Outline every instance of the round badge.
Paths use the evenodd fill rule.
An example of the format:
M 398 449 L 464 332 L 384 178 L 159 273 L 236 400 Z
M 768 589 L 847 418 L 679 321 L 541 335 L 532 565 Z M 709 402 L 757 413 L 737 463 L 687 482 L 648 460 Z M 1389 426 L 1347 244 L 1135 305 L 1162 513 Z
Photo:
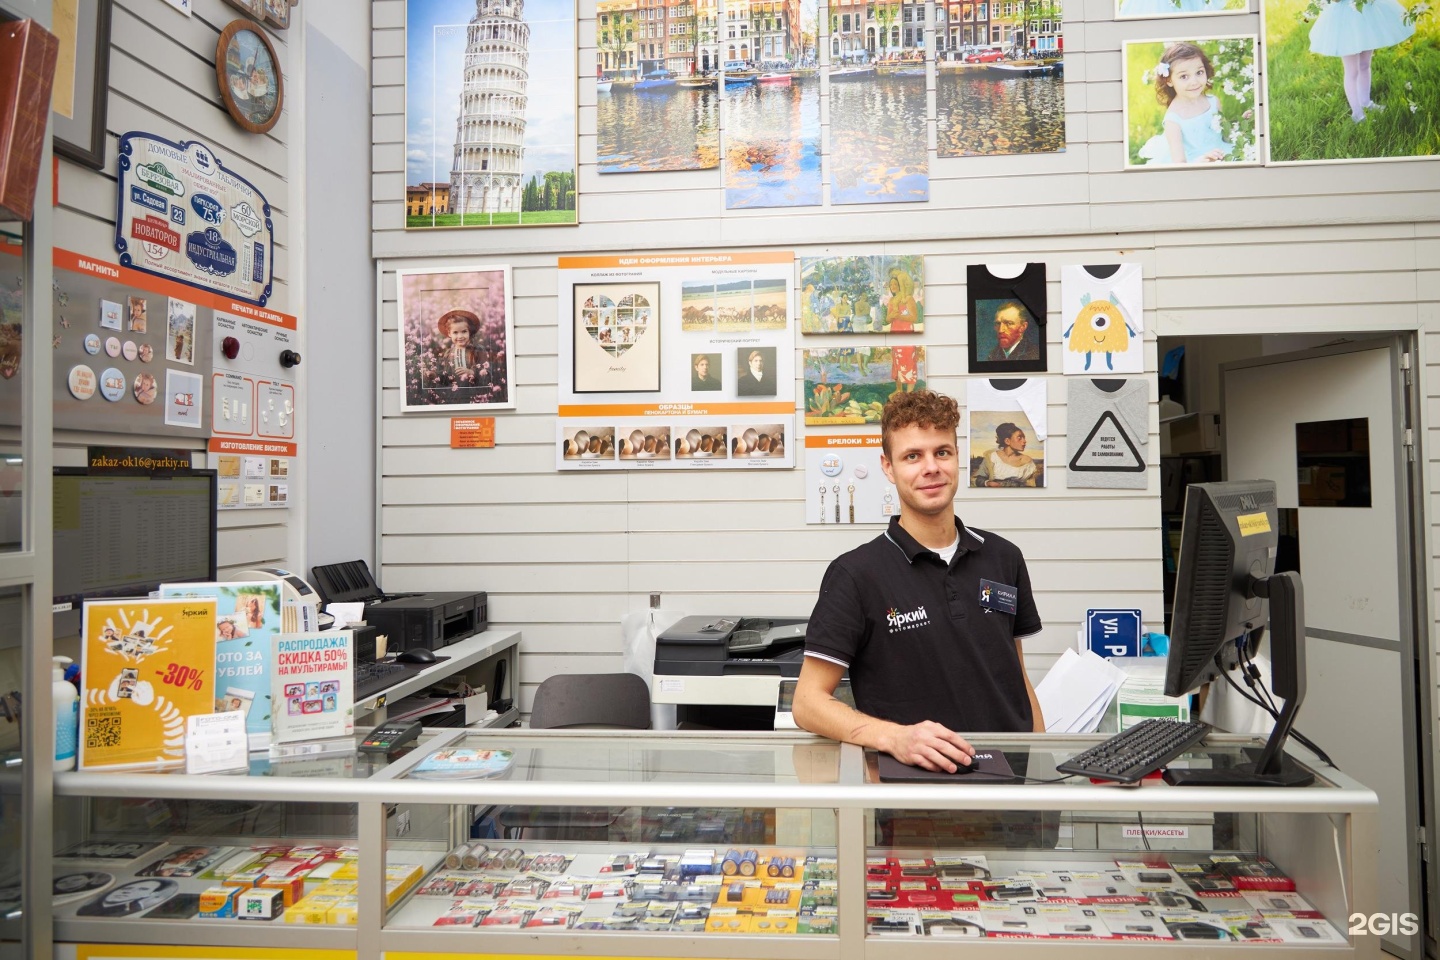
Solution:
M 105 344 L 105 348 L 107 355 L 113 358 L 119 356 L 121 348 L 120 342 L 118 338 L 113 336 L 106 339 Z
M 137 346 L 133 340 L 126 340 L 122 346 L 122 354 L 127 361 L 133 361 L 137 358 L 138 352 Z
M 143 372 L 136 375 L 133 384 L 133 391 L 135 399 L 142 405 L 149 405 L 155 401 L 157 394 L 157 383 L 154 375 L 147 372 Z
M 71 393 L 77 400 L 86 400 L 93 396 L 96 390 L 96 378 L 93 370 L 88 366 L 82 364 L 72 367 L 68 376 L 68 386 Z
M 119 401 L 125 394 L 127 387 L 127 377 L 117 368 L 111 367 L 105 369 L 100 376 L 99 390 L 103 397 L 112 402 Z
M 857 465 L 854 470 L 854 477 L 857 479 L 863 480 L 867 478 L 868 474 L 868 468 L 863 465 Z
M 140 360 L 145 363 L 150 363 L 153 358 L 153 347 L 149 344 L 141 344 L 138 349 L 138 355 Z
M 101 348 L 101 341 L 99 335 L 91 333 L 85 336 L 83 343 L 85 351 L 90 355 L 94 355 L 98 354 Z
M 821 472 L 828 477 L 837 477 L 843 470 L 843 460 L 837 455 L 832 453 L 824 456 L 820 463 Z

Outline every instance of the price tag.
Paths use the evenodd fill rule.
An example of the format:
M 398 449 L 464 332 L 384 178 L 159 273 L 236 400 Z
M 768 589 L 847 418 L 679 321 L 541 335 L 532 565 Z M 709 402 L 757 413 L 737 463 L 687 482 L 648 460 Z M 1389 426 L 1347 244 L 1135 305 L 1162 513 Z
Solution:
M 187 719 L 186 750 L 186 772 L 190 775 L 248 769 L 248 743 L 245 713 L 231 712 L 192 716 Z

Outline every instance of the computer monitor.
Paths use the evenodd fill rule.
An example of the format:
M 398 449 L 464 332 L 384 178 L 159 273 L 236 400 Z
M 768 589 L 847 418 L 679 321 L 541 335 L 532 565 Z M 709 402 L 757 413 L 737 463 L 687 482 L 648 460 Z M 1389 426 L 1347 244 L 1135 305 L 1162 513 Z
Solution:
M 212 470 L 181 470 L 141 474 L 91 473 L 83 468 L 56 467 L 53 476 L 53 593 L 57 637 L 79 632 L 79 611 L 83 600 L 145 596 L 163 583 L 215 581 L 217 558 L 217 473 Z
M 1286 701 L 1264 750 L 1241 767 L 1215 770 L 1177 770 L 1166 772 L 1167 780 L 1177 785 L 1298 786 L 1313 782 L 1313 775 L 1285 757 L 1283 747 L 1305 694 L 1303 590 L 1298 572 L 1274 573 L 1279 530 L 1275 482 L 1258 480 L 1192 484 L 1186 490 L 1165 690 L 1166 696 L 1183 696 L 1235 666 L 1240 661 L 1240 645 L 1253 642 L 1269 624 L 1273 695 Z

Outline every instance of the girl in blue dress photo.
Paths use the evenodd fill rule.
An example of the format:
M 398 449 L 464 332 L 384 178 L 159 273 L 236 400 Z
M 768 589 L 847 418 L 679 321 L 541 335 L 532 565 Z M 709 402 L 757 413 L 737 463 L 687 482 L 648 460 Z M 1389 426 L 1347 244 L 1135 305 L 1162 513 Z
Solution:
M 1139 154 L 1149 164 L 1217 163 L 1229 156 L 1234 146 L 1222 137 L 1218 99 L 1210 93 L 1215 72 L 1210 58 L 1196 45 L 1186 40 L 1168 46 L 1154 70 L 1155 95 L 1159 103 L 1166 108 L 1162 132 L 1152 137 L 1141 148 Z
M 1374 51 L 1401 43 L 1415 34 L 1415 26 L 1406 20 L 1406 11 L 1397 0 L 1335 0 L 1326 4 L 1310 28 L 1309 41 L 1311 53 L 1340 58 L 1343 66 L 1343 84 L 1353 123 L 1364 122 L 1367 111 L 1378 112 L 1386 108 L 1372 100 L 1372 60 Z
M 1252 36 L 1189 40 L 1130 41 L 1125 44 L 1126 162 L 1129 168 L 1259 162 L 1255 131 L 1255 41 Z

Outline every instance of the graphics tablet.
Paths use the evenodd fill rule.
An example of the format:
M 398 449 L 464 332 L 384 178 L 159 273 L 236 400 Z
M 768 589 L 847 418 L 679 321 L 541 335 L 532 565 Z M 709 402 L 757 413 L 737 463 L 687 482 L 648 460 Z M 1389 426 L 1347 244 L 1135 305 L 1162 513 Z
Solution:
M 890 783 L 926 783 L 945 782 L 961 784 L 978 783 L 1015 783 L 1021 780 L 1013 771 L 1003 752 L 996 750 L 977 750 L 972 760 L 973 770 L 968 773 L 950 773 L 930 771 L 902 763 L 886 753 L 878 753 L 878 773 L 880 781 Z

